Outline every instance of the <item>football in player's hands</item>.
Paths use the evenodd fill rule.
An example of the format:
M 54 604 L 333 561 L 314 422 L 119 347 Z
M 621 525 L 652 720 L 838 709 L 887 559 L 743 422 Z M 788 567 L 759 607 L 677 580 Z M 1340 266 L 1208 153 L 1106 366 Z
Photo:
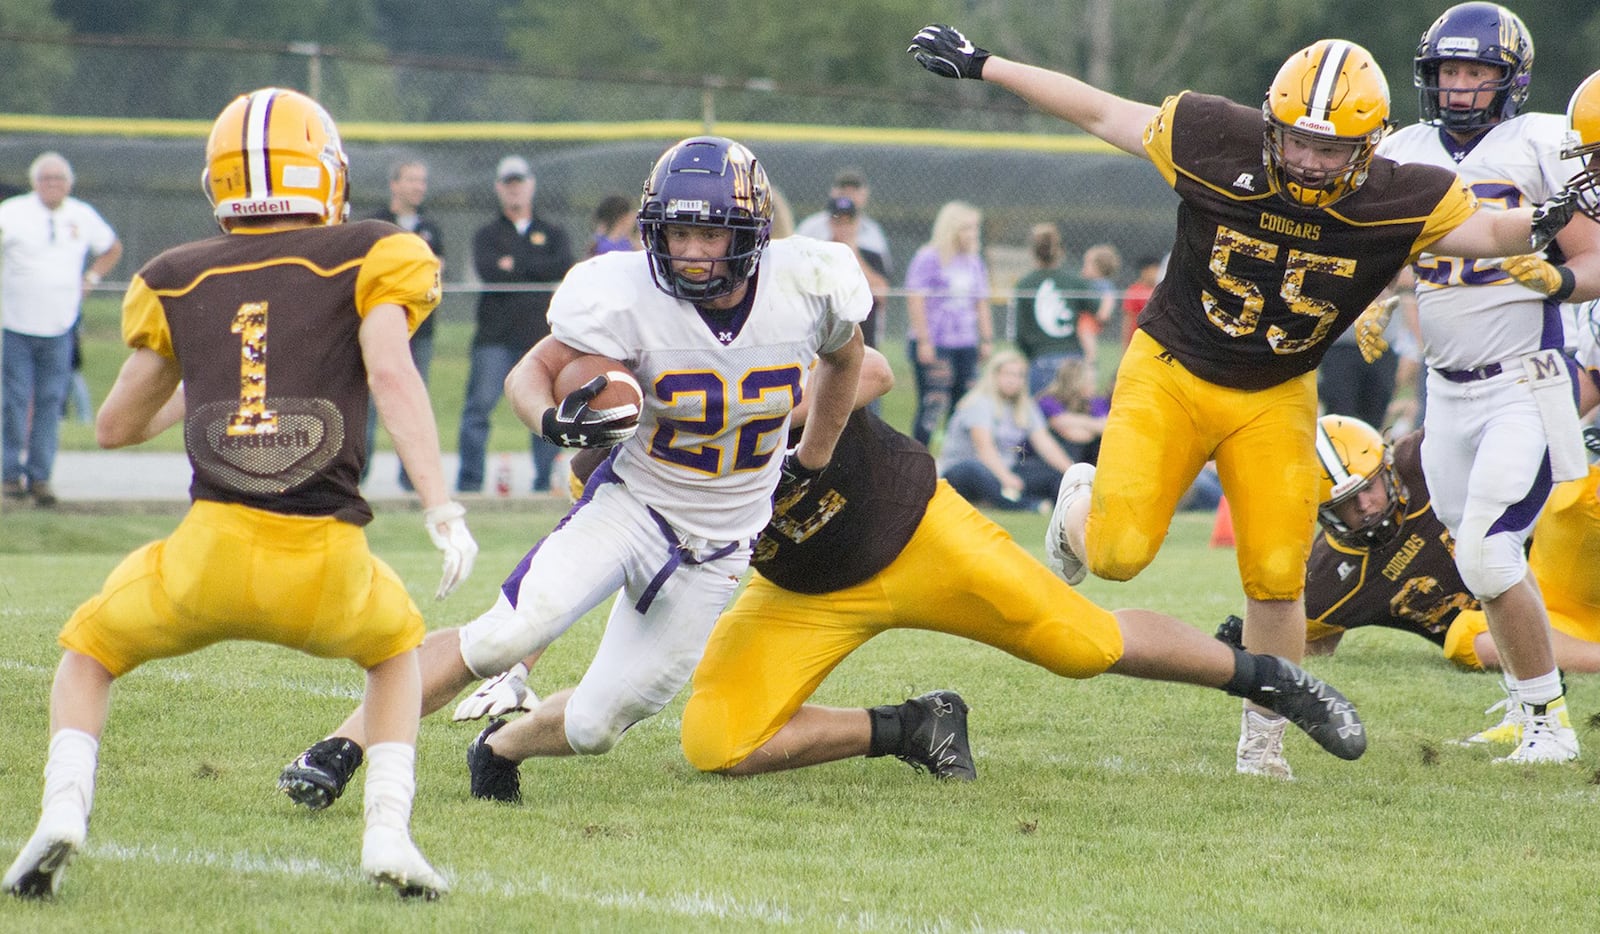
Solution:
M 641 388 L 627 368 L 618 361 L 598 355 L 584 355 L 571 360 L 555 377 L 553 391 L 559 401 L 557 406 L 545 412 L 540 431 L 546 439 L 566 447 L 600 447 L 614 445 L 629 438 L 636 431 L 643 400 Z
M 582 389 L 597 376 L 605 376 L 607 381 L 597 394 L 584 403 L 595 413 L 632 406 L 632 419 L 637 420 L 642 400 L 641 386 L 625 365 L 614 359 L 599 355 L 584 355 L 576 358 L 566 365 L 557 375 L 554 382 L 554 394 L 558 400 L 564 400 L 573 393 Z M 612 419 L 620 419 L 626 417 L 619 414 Z

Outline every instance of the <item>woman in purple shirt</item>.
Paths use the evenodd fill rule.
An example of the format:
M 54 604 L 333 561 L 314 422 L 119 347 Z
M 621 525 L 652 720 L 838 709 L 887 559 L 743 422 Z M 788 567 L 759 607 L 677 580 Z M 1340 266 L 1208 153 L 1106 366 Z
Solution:
M 906 283 L 910 343 L 907 355 L 913 364 L 918 401 L 912 435 L 926 445 L 943 422 L 954 399 L 962 398 L 971 384 L 978 364 L 992 349 L 993 330 L 988 299 L 988 272 L 979 250 L 980 211 L 968 203 L 952 200 L 941 207 L 933 224 L 930 240 L 919 249 L 908 266 Z

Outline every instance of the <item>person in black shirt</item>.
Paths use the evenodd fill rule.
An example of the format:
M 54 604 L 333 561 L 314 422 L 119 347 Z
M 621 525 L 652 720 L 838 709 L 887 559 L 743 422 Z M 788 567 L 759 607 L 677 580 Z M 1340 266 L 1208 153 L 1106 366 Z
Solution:
M 491 416 L 502 396 L 504 381 L 514 364 L 541 338 L 550 333 L 546 317 L 552 293 L 548 290 L 499 287 L 559 282 L 575 261 L 565 232 L 532 212 L 536 182 L 527 160 L 515 155 L 503 158 L 497 167 L 495 187 L 501 214 L 474 233 L 473 260 L 478 277 L 486 287 L 479 299 L 468 381 L 459 431 L 458 450 L 460 463 L 456 488 L 463 493 L 482 491 Z M 548 490 L 557 448 L 534 432 L 530 432 L 535 491 Z

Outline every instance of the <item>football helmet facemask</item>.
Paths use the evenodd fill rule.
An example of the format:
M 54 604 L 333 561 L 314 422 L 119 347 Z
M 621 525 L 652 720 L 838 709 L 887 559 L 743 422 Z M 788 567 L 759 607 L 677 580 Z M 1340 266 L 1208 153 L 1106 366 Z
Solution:
M 1459 132 L 1478 132 L 1519 113 L 1527 99 L 1534 55 L 1533 39 L 1520 18 L 1505 7 L 1490 2 L 1467 2 L 1448 8 L 1422 36 L 1414 60 L 1414 83 L 1418 91 L 1422 122 Z M 1500 68 L 1500 79 L 1480 86 L 1477 90 L 1495 92 L 1487 108 L 1453 109 L 1441 105 L 1440 64 L 1449 60 L 1481 62 Z
M 645 182 L 638 218 L 640 231 L 655 286 L 670 296 L 693 302 L 704 302 L 730 295 L 754 274 L 761 255 L 769 241 L 772 215 L 771 187 L 765 171 L 747 147 L 724 137 L 702 136 L 685 139 L 668 149 L 657 161 Z M 701 283 L 676 274 L 665 228 L 671 225 L 727 228 L 734 233 L 728 254 L 719 262 L 724 273 Z
M 1579 158 L 1585 161 L 1584 167 L 1568 181 L 1567 188 L 1575 194 L 1579 211 L 1600 222 L 1600 71 L 1596 71 L 1580 84 L 1570 100 L 1567 110 L 1568 131 L 1560 154 L 1563 159 Z
M 1329 535 L 1342 544 L 1359 548 L 1377 547 L 1392 541 L 1401 529 L 1405 513 L 1407 495 L 1394 470 L 1392 453 L 1378 432 L 1365 422 L 1348 416 L 1326 415 L 1318 420 L 1316 449 L 1321 470 L 1319 488 L 1319 520 Z M 1388 509 L 1353 528 L 1338 517 L 1336 507 L 1353 499 L 1374 482 L 1383 482 L 1388 498 Z
M 202 183 L 224 230 L 237 219 L 288 216 L 314 216 L 326 224 L 341 223 L 348 215 L 348 160 L 333 120 L 317 102 L 299 92 L 276 88 L 264 88 L 239 97 L 226 106 L 213 125 L 208 141 Z
M 1364 48 L 1343 40 L 1321 40 L 1294 54 L 1284 63 L 1270 86 L 1262 109 L 1266 125 L 1263 158 L 1272 190 L 1292 204 L 1305 208 L 1326 208 L 1364 184 L 1377 144 L 1388 130 L 1389 98 L 1387 82 L 1376 62 Z M 1350 146 L 1350 155 L 1343 165 L 1313 172 L 1286 162 L 1284 142 L 1292 136 L 1313 146 L 1334 144 Z

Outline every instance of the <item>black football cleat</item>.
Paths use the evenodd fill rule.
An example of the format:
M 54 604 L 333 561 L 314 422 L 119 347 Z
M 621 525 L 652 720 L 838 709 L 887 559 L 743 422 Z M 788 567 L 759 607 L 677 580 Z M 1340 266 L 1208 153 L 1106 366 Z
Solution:
M 514 804 L 521 804 L 519 768 L 520 763 L 497 755 L 487 744 L 487 739 L 509 721 L 499 718 L 491 718 L 490 722 L 468 747 L 466 755 L 470 776 L 470 793 L 475 798 L 493 800 Z
M 328 808 L 339 798 L 364 758 L 362 748 L 351 740 L 335 737 L 317 742 L 283 768 L 278 781 L 278 788 L 295 803 L 314 811 Z
M 934 691 L 906 701 L 902 706 L 906 731 L 901 753 L 896 756 L 919 771 L 925 771 L 942 780 L 972 781 L 977 777 L 968 742 L 967 727 L 968 706 L 958 694 L 952 691 Z
M 1342 759 L 1355 760 L 1364 753 L 1367 743 L 1364 727 L 1354 707 L 1337 689 L 1306 672 L 1297 665 L 1279 656 L 1261 655 L 1260 659 L 1272 662 L 1276 666 L 1259 688 L 1247 695 L 1247 699 L 1286 718 L 1305 732 L 1328 752 Z

